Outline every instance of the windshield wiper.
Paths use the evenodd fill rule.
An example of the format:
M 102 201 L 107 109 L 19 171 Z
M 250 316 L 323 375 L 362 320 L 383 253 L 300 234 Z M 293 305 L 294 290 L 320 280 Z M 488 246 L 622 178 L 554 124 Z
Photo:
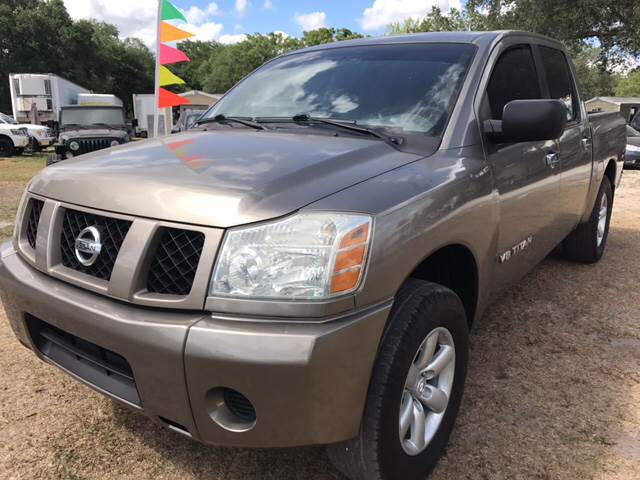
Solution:
M 233 122 L 249 127 L 259 130 L 268 130 L 265 126 L 252 120 L 238 117 L 230 116 L 229 117 L 222 114 L 218 114 L 213 117 L 209 118 L 201 118 L 194 124 L 199 125 L 207 123 L 231 123 Z
M 381 132 L 375 129 L 359 125 L 353 120 L 335 120 L 322 117 L 315 117 L 306 113 L 297 114 L 292 117 L 260 117 L 255 120 L 260 121 L 288 121 L 296 123 L 308 124 L 313 123 L 326 125 L 342 129 L 369 135 L 376 137 L 388 143 L 395 145 L 399 145 L 403 142 L 403 138 L 391 136 Z

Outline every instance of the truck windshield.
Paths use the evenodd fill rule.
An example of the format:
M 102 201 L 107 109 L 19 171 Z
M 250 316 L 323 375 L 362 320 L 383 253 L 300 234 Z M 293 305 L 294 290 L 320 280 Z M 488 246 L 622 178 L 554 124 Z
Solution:
M 2 113 L 0 113 L 0 123 L 8 124 L 12 124 L 15 125 L 19 123 L 14 119 L 14 118 Z
M 417 43 L 412 44 L 378 45 L 342 47 L 291 54 L 267 63 L 236 86 L 213 107 L 203 118 L 212 118 L 221 114 L 227 117 L 247 117 L 265 121 L 269 118 L 289 118 L 302 113 L 317 117 L 354 122 L 360 125 L 439 136 L 445 127 L 466 72 L 476 48 L 465 44 L 435 44 Z
M 74 125 L 80 125 L 84 126 L 99 125 L 122 126 L 125 122 L 123 110 L 119 108 L 71 108 L 61 110 L 61 126 Z

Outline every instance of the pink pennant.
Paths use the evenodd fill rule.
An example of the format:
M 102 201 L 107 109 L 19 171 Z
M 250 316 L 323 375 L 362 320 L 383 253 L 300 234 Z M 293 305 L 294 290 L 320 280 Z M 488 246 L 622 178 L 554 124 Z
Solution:
M 159 57 L 161 65 L 166 65 L 183 62 L 189 62 L 190 60 L 183 52 L 175 48 L 168 46 L 164 44 L 160 44 L 160 53 Z

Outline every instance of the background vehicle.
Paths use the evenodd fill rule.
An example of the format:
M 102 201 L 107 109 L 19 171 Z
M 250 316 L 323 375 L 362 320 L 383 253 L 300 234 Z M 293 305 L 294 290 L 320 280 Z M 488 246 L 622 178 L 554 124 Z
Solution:
M 625 154 L 625 160 L 624 164 L 625 168 L 640 168 L 640 132 L 628 125 L 626 129 L 627 135 L 627 144 Z
M 33 149 L 37 151 L 44 147 L 51 145 L 55 140 L 55 139 L 50 128 L 40 125 L 36 125 L 28 123 L 24 124 L 19 124 L 14 118 L 0 112 L 0 124 L 12 125 L 16 128 L 26 128 L 31 139 Z
M 208 107 L 201 107 L 199 108 L 181 109 L 180 115 L 177 122 L 172 130 L 172 133 L 176 133 L 185 131 L 189 129 L 194 126 L 195 122 L 205 113 Z
M 65 106 L 76 105 L 79 94 L 89 94 L 89 90 L 54 74 L 18 74 L 9 75 L 11 97 L 13 110 L 13 117 L 20 123 L 30 123 L 29 113 L 35 102 L 42 123 L 51 127 L 53 123 L 58 121 L 60 109 Z
M 6 123 L 0 122 L 0 157 L 6 157 L 14 155 L 20 155 L 29 144 L 30 142 L 30 137 L 26 128 Z
M 192 129 L 181 134 L 67 162 L 36 175 L 20 207 L 15 240 L 0 249 L 0 282 L 3 303 L 16 336 L 42 359 L 59 366 L 82 381 L 184 435 L 206 443 L 252 447 L 280 447 L 325 443 L 336 466 L 353 479 L 424 479 L 445 448 L 461 403 L 468 361 L 468 331 L 495 293 L 514 283 L 560 244 L 565 258 L 584 263 L 597 262 L 604 253 L 615 192 L 621 178 L 625 144 L 625 120 L 616 113 L 587 116 L 565 48 L 549 38 L 521 32 L 460 32 L 367 38 L 290 52 L 265 64 L 233 88 Z
M 154 130 L 154 106 L 155 96 L 152 94 L 133 94 L 134 117 L 137 121 L 137 126 L 135 129 L 135 136 L 145 138 L 153 136 Z M 159 131 L 161 136 L 167 135 L 171 133 L 173 122 L 173 116 L 171 108 L 160 109 L 159 116 Z
M 63 107 L 60 112 L 59 135 L 55 148 L 56 154 L 48 160 L 49 164 L 61 160 L 126 143 L 130 140 L 124 109 L 117 106 L 74 106 L 72 107 Z

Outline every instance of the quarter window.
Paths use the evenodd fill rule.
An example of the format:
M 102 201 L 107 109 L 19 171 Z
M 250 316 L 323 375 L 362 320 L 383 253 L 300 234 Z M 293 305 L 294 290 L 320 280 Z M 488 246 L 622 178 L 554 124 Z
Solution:
M 567 112 L 567 120 L 570 121 L 574 119 L 576 115 L 576 105 L 572 82 L 566 58 L 563 52 L 554 48 L 539 46 L 540 54 L 546 75 L 550 96 L 551 98 L 561 100 L 565 105 Z
M 507 103 L 513 100 L 536 99 L 541 99 L 541 92 L 534 60 L 530 47 L 526 45 L 522 45 L 510 49 L 503 53 L 498 60 L 492 73 L 487 90 L 487 94 L 491 111 L 491 118 L 501 120 L 504 107 Z

